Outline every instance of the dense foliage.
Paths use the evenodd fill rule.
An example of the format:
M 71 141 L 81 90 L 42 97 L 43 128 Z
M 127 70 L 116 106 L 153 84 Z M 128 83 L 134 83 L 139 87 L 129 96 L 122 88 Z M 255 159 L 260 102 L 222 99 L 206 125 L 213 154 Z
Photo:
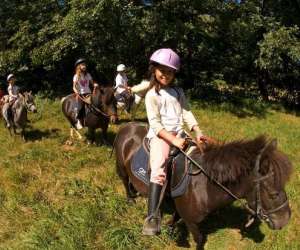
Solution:
M 300 36 L 299 25 L 300 1 L 296 0 L 291 1 L 283 0 L 270 1 L 264 0 L 240 1 L 226 0 L 228 1 L 212 0 L 201 1 L 195 0 L 155 0 L 152 6 L 142 5 L 146 1 L 114 0 L 34 0 L 30 1 L 20 0 L 3 0 L 0 9 L 0 75 L 4 78 L 10 72 L 16 72 L 20 82 L 36 90 L 55 90 L 56 93 L 70 90 L 74 62 L 79 56 L 88 58 L 92 75 L 102 81 L 104 75 L 112 82 L 116 65 L 122 62 L 129 66 L 131 83 L 136 83 L 142 78 L 147 70 L 148 58 L 152 51 L 160 47 L 170 47 L 179 52 L 183 62 L 183 67 L 179 77 L 181 83 L 188 88 L 198 88 L 208 83 L 222 82 L 226 84 L 259 91 L 263 99 L 282 98 L 294 104 L 300 104 L 299 84 L 300 74 Z

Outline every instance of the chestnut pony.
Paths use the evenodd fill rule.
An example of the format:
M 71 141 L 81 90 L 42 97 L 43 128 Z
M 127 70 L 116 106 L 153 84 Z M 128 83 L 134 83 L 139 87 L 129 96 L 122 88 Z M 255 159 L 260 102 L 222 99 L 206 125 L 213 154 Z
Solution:
M 197 150 L 193 151 L 189 156 L 198 163 L 205 172 L 199 170 L 197 175 L 192 175 L 186 193 L 174 199 L 176 213 L 182 218 L 193 237 L 197 245 L 197 249 L 203 249 L 203 237 L 198 225 L 209 214 L 213 211 L 236 200 L 231 195 L 219 187 L 212 179 L 224 186 L 233 194 L 241 199 L 245 199 L 249 210 L 260 219 L 266 222 L 271 229 L 280 229 L 286 225 L 290 219 L 291 213 L 286 193 L 284 187 L 292 171 L 292 166 L 286 155 L 277 150 L 275 140 L 269 142 L 264 136 L 260 136 L 252 140 L 243 140 L 220 144 L 209 145 L 205 148 L 203 153 Z M 130 165 L 132 157 L 142 143 L 148 129 L 147 125 L 133 122 L 127 124 L 119 130 L 115 140 L 116 166 L 118 175 L 122 180 L 129 200 L 134 199 L 136 191 L 146 197 L 148 189 L 147 186 L 133 175 Z

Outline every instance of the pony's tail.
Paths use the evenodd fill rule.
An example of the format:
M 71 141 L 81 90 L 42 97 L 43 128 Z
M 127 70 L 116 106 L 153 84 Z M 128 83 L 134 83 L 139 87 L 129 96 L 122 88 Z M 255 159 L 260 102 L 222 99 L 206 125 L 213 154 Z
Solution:
M 111 152 L 109 158 L 110 159 L 111 159 L 114 152 L 115 147 L 115 143 L 119 134 L 119 132 L 114 139 Z

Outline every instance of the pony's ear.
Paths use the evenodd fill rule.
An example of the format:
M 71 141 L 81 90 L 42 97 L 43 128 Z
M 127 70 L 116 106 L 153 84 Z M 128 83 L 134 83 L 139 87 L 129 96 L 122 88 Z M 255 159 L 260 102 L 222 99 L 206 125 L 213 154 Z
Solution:
M 32 93 L 32 89 L 30 92 L 29 90 L 29 95 L 33 94 Z
M 100 89 L 100 92 L 103 96 L 105 93 L 105 92 L 103 88 L 102 87 L 98 88 Z

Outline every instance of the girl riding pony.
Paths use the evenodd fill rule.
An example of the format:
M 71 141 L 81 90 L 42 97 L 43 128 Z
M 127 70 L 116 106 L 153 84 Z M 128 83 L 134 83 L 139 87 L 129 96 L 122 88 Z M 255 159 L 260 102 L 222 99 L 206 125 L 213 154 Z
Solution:
M 180 67 L 180 58 L 174 51 L 168 48 L 164 48 L 156 51 L 151 55 L 149 70 L 151 75 L 150 84 L 150 89 L 147 93 L 145 99 L 146 108 L 149 125 L 149 130 L 146 137 L 150 139 L 150 166 L 151 170 L 149 191 L 148 204 L 148 215 L 144 223 L 143 230 L 143 235 L 154 235 L 160 232 L 160 219 L 155 213 L 158 205 L 162 187 L 166 180 L 166 161 L 168 158 L 171 146 L 183 149 L 185 145 L 185 139 L 181 137 L 184 122 L 190 130 L 195 132 L 197 143 L 205 140 L 196 120 L 189 107 L 182 89 L 173 85 L 176 73 Z
M 2 109 L 3 116 L 6 122 L 6 127 L 9 128 L 12 126 L 11 116 L 12 112 L 11 108 L 13 104 L 17 99 L 19 94 L 20 89 L 19 88 L 15 83 L 16 80 L 14 75 L 13 74 L 9 74 L 7 78 L 8 85 L 7 92 L 8 90 L 8 95 L 4 102 L 5 102 Z
M 75 119 L 77 120 L 75 125 L 76 129 L 82 129 L 83 127 L 80 121 L 79 116 L 81 110 L 84 106 L 84 100 L 91 94 L 91 90 L 93 87 L 93 80 L 90 74 L 88 73 L 87 69 L 86 60 L 83 58 L 79 58 L 75 63 L 75 74 L 73 78 L 73 91 L 78 95 L 77 98 L 77 105 L 74 110 L 75 114 Z

